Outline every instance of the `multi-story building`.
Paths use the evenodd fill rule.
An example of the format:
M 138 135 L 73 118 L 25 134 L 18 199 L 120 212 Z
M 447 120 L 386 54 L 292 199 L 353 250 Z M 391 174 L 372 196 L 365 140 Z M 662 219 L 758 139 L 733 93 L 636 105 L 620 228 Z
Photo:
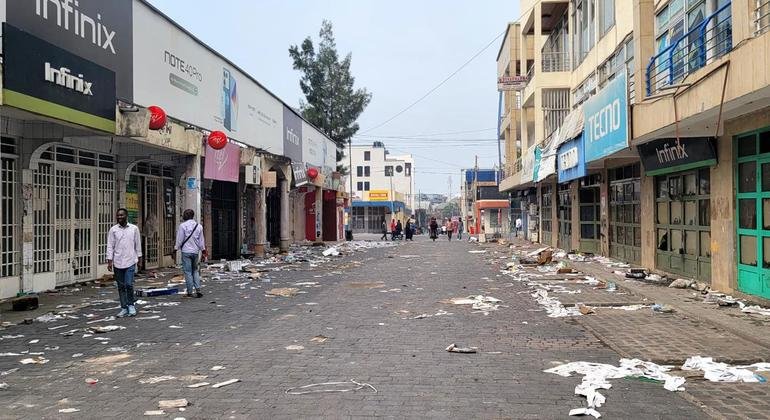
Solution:
M 521 201 L 522 216 L 532 239 L 565 249 L 599 253 L 651 269 L 708 282 L 715 289 L 770 298 L 770 73 L 766 69 L 770 59 L 770 2 L 727 0 L 564 0 L 523 2 L 521 19 L 510 26 L 502 48 L 515 55 L 498 57 L 498 76 L 519 75 L 526 85 L 517 87 L 521 105 L 518 136 L 506 136 L 506 114 L 517 111 L 516 102 L 508 102 L 500 116 L 506 145 L 506 174 L 500 188 Z M 519 42 L 518 52 L 510 45 Z
M 480 234 L 479 239 L 506 236 L 510 231 L 510 206 L 507 194 L 501 193 L 498 187 L 498 171 L 494 169 L 483 169 L 471 168 L 463 171 L 464 175 L 461 186 L 460 208 L 465 230 L 472 234 Z
M 414 208 L 415 195 L 414 184 L 414 158 L 410 155 L 390 155 L 383 142 L 375 142 L 371 145 L 353 145 L 351 149 L 352 163 L 351 172 L 354 198 L 353 205 L 352 232 L 380 232 L 382 220 L 398 219 L 404 221 L 405 217 L 410 217 Z

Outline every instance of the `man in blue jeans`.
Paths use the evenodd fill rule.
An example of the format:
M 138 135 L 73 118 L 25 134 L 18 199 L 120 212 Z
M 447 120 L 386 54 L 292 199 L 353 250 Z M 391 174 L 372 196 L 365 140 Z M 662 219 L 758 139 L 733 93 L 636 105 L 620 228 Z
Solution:
M 193 297 L 193 289 L 197 298 L 202 298 L 201 287 L 200 272 L 198 268 L 199 260 L 199 253 L 202 253 L 204 260 L 207 256 L 202 226 L 194 220 L 194 211 L 191 209 L 186 209 L 183 213 L 183 221 L 180 225 L 177 232 L 175 247 L 175 251 L 181 251 L 181 257 L 186 285 L 186 297 Z
M 120 208 L 116 213 L 116 224 L 108 232 L 106 256 L 107 257 L 108 271 L 114 271 L 114 275 L 118 288 L 121 310 L 117 315 L 118 317 L 135 316 L 137 312 L 134 303 L 134 275 L 137 268 L 137 264 L 141 265 L 142 258 L 141 243 L 141 235 L 136 225 L 127 222 L 128 211 L 124 208 Z

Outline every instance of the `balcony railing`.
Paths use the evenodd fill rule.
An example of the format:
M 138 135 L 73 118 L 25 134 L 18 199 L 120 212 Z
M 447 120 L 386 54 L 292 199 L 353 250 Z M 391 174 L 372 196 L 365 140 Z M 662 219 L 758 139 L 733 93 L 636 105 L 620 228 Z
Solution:
M 754 14 L 755 35 L 759 35 L 770 30 L 770 0 L 756 0 L 756 6 Z
M 522 167 L 521 156 L 513 162 L 507 163 L 504 164 L 504 177 L 506 178 L 514 175 L 520 172 Z
M 729 52 L 732 47 L 732 27 L 731 2 L 728 2 L 685 34 L 672 41 L 670 45 L 651 58 L 646 70 L 646 91 L 648 96 L 666 87 L 678 83 L 691 73 Z
M 571 70 L 569 52 L 542 52 L 542 72 L 563 72 Z

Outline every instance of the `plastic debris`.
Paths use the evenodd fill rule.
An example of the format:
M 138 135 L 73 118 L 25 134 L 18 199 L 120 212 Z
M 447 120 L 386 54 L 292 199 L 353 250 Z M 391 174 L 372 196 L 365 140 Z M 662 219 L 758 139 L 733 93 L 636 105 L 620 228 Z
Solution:
M 747 313 L 757 314 L 766 316 L 770 316 L 770 308 L 763 308 L 757 305 L 753 305 L 749 306 L 742 302 L 738 302 L 742 312 Z
M 141 297 L 148 297 L 168 295 L 179 294 L 179 287 L 164 287 L 162 288 L 139 289 L 135 291 L 135 295 Z
M 476 254 L 482 254 L 487 253 L 487 250 L 470 250 L 469 253 Z
M 458 347 L 453 343 L 452 343 L 445 349 L 447 352 L 460 353 L 467 353 L 465 354 L 477 353 L 478 348 L 476 347 Z
M 152 378 L 143 379 L 139 380 L 139 383 L 144 384 L 156 384 L 162 382 L 176 379 L 176 377 L 168 375 L 163 375 L 165 376 L 150 377 Z
M 672 288 L 676 288 L 685 289 L 691 287 L 691 285 L 695 283 L 695 281 L 690 279 L 677 279 L 670 283 L 668 287 Z
M 323 335 L 319 335 L 310 339 L 311 342 L 322 343 L 323 343 L 329 339 L 330 338 Z
M 285 347 L 286 350 L 295 351 L 297 351 L 304 350 L 304 346 L 300 345 L 290 345 Z
M 209 370 L 213 371 L 217 371 L 221 370 L 226 369 L 224 366 L 216 365 L 218 366 L 214 366 Z
M 292 297 L 296 296 L 299 292 L 299 288 L 289 287 L 282 288 L 274 288 L 264 293 L 269 296 Z
M 474 310 L 482 312 L 494 311 L 498 309 L 500 305 L 498 304 L 501 300 L 490 296 L 476 295 L 472 295 L 465 298 L 455 298 L 449 299 L 448 303 L 456 305 L 471 305 Z
M 716 362 L 710 357 L 693 356 L 687 359 L 682 366 L 682 370 L 700 370 L 704 372 L 704 378 L 713 382 L 763 382 L 764 378 L 752 372 L 749 368 L 760 368 L 758 370 L 770 364 L 758 364 L 746 366 L 731 366 L 725 363 L 720 362 Z
M 144 416 L 159 416 L 164 415 L 166 414 L 164 410 L 148 410 L 144 412 Z
M 59 314 L 55 314 L 50 312 L 43 315 L 39 316 L 34 319 L 34 321 L 39 322 L 46 323 L 60 321 L 58 320 L 64 319 L 64 316 Z
M 212 385 L 212 388 L 219 388 L 230 385 L 235 383 L 240 382 L 240 379 L 232 379 Z
M 48 362 L 49 360 L 41 356 L 36 356 L 38 357 L 31 358 L 27 358 L 20 360 L 20 363 L 25 365 L 28 364 L 44 364 Z
M 175 408 L 186 407 L 190 404 L 187 399 L 181 398 L 183 399 L 167 400 L 162 400 L 158 402 L 158 407 L 161 409 L 166 409 Z
M 200 383 L 190 384 L 192 385 L 187 385 L 187 388 L 197 388 L 207 386 L 211 384 L 208 382 L 198 382 Z
M 312 384 L 298 387 L 289 388 L 284 392 L 289 395 L 302 395 L 316 393 L 339 392 L 354 392 L 366 388 L 371 389 L 374 393 L 378 392 L 376 388 L 370 384 L 366 383 L 360 383 L 351 378 L 350 381 L 340 382 L 328 382 Z M 325 388 L 317 388 L 319 387 L 327 387 Z
M 0 390 L 5 389 L 6 389 L 10 386 L 6 383 L 0 383 Z
M 113 325 L 109 325 L 107 326 L 95 326 L 89 327 L 89 329 L 96 333 L 104 333 L 114 331 L 127 329 L 123 326 Z
M 600 418 L 601 414 L 597 411 L 595 409 L 589 408 L 577 408 L 569 411 L 569 416 L 581 416 L 588 415 L 592 416 L 596 418 Z
M 99 380 L 95 378 L 86 378 L 85 381 L 86 384 L 93 385 L 99 382 Z
M 75 413 L 80 411 L 80 409 L 74 408 L 67 408 L 63 409 L 59 409 L 58 412 L 61 413 Z
M 339 250 L 335 247 L 332 247 L 328 248 L 322 252 L 323 256 L 339 256 L 340 254 Z
M 669 305 L 661 304 L 655 304 L 651 307 L 653 312 L 662 313 L 672 313 L 675 311 L 674 308 Z

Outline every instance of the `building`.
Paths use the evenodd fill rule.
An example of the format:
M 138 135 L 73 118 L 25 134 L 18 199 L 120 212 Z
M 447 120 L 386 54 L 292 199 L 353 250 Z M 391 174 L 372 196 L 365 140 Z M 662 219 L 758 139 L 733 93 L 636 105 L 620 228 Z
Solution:
M 502 130 L 506 129 L 505 113 L 519 113 L 519 131 L 506 140 L 506 175 L 500 188 L 518 199 L 531 239 L 553 246 L 605 255 L 647 268 L 710 283 L 713 289 L 770 298 L 770 162 L 770 76 L 765 69 L 770 55 L 770 6 L 765 2 L 717 0 L 630 0 L 628 6 L 612 0 L 523 1 L 521 18 L 509 27 L 502 49 L 512 53 L 498 56 L 498 76 L 516 75 L 522 83 L 504 87 L 520 94 L 520 102 L 511 102 L 501 114 Z
M 144 270 L 171 265 L 176 231 L 183 209 L 193 209 L 204 227 L 211 258 L 235 258 L 242 255 L 263 254 L 272 245 L 285 252 L 293 240 L 341 240 L 344 179 L 335 171 L 335 144 L 252 77 L 143 0 L 82 0 L 68 5 L 55 1 L 1 0 L 0 15 L 3 25 L 2 92 L 0 98 L 0 298 L 91 280 L 107 274 L 106 236 L 119 207 L 125 207 L 142 234 Z M 296 233 L 296 226 L 304 224 L 310 213 L 314 228 L 310 237 Z M 213 149 L 208 140 L 225 137 L 223 149 Z M 79 31 L 67 20 L 79 16 Z
M 463 171 L 464 175 L 461 186 L 460 209 L 465 231 L 477 235 L 482 241 L 487 239 L 505 237 L 511 232 L 511 214 L 508 194 L 501 193 L 499 189 L 498 171 L 494 169 L 481 169 L 471 168 Z
M 414 158 L 410 155 L 395 156 L 390 154 L 382 142 L 375 142 L 371 145 L 351 145 L 352 162 L 351 173 L 354 191 L 352 224 L 352 232 L 381 232 L 383 219 L 389 221 L 394 218 L 401 220 L 412 216 L 412 212 L 415 207 L 414 176 Z

